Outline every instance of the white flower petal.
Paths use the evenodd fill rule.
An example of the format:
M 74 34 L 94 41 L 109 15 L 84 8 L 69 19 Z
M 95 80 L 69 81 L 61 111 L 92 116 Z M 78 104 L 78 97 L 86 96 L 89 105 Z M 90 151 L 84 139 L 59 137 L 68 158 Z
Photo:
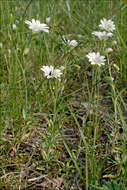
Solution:
M 31 25 L 31 22 L 27 20 L 24 22 L 29 25 Z

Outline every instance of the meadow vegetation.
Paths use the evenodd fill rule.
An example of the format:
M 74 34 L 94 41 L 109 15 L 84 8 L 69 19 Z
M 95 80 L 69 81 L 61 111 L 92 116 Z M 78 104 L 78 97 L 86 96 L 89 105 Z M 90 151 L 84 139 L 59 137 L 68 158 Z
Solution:
M 0 35 L 0 53 L 1 57 L 0 68 L 0 190 L 89 190 L 127 190 L 127 2 L 124 0 L 0 0 L 0 7 L 1 15 L 0 20 L 1 24 Z

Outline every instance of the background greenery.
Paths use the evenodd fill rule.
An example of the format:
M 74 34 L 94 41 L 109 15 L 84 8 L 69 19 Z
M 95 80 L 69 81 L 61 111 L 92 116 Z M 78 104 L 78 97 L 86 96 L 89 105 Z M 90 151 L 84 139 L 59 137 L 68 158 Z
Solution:
M 0 48 L 1 59 L 0 68 L 0 130 L 0 189 L 8 190 L 15 189 L 37 189 L 92 190 L 97 189 L 112 190 L 122 190 L 127 189 L 127 82 L 127 5 L 126 1 L 118 0 L 37 0 L 27 0 L 4 1 L 0 1 L 1 21 L 1 26 L 0 35 L 2 44 Z M 92 32 L 98 29 L 98 24 L 103 17 L 114 20 L 116 28 L 114 39 L 118 42 L 113 47 L 113 52 L 107 56 L 107 62 L 105 66 L 99 69 L 91 66 L 86 57 L 89 52 L 93 52 L 102 51 L 102 46 L 98 40 L 92 36 Z M 51 17 L 49 34 L 41 33 L 37 35 L 33 35 L 24 22 L 26 20 L 37 19 L 44 23 L 47 17 Z M 40 69 L 44 65 L 53 65 L 56 67 L 65 66 L 61 80 L 47 80 Z M 71 50 L 66 46 L 61 43 L 63 34 L 68 39 L 77 39 L 79 46 Z M 17 28 L 13 30 L 13 24 L 16 24 Z M 107 43 L 111 48 L 111 40 Z M 113 82 L 110 77 L 114 78 Z

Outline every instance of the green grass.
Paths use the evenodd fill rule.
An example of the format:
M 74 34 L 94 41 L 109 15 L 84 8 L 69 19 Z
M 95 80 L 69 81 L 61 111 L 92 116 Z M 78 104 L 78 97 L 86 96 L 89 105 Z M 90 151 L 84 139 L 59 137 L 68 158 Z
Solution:
M 65 0 L 31 0 L 27 1 L 23 0 L 7 1 L 1 0 L 0 4 L 1 18 L 0 16 L 1 25 L 0 36 L 2 45 L 0 48 L 1 59 L 0 68 L 0 190 L 35 189 L 94 190 L 99 189 L 108 190 L 127 190 L 127 26 L 126 28 L 127 2 L 120 0 Z M 97 31 L 100 21 L 103 17 L 114 20 L 116 28 L 113 38 L 108 40 L 104 43 L 99 41 L 97 37 L 93 37 L 92 32 Z M 47 17 L 51 17 L 49 34 L 43 32 L 37 34 L 33 34 L 24 21 L 34 18 L 39 20 L 44 24 Z M 41 70 L 42 65 L 52 65 L 57 68 L 64 66 L 64 70 L 60 80 L 54 79 L 47 79 Z M 101 67 L 92 66 L 89 62 L 86 56 L 89 52 L 98 52 L 106 57 L 106 64 Z M 78 46 L 72 49 L 61 43 L 63 34 L 68 39 L 74 39 L 78 41 Z M 113 51 L 108 54 L 104 51 L 106 47 L 112 47 Z M 117 44 L 112 46 L 112 40 L 116 40 Z M 16 29 L 13 29 L 13 24 L 16 24 Z

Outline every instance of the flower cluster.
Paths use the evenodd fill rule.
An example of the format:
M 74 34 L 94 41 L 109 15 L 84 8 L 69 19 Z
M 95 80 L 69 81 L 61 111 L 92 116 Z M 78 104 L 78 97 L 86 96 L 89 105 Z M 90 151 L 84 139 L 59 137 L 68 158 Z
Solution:
M 32 32 L 37 33 L 41 32 L 42 31 L 48 33 L 49 33 L 49 27 L 47 26 L 48 25 L 43 23 L 42 25 L 39 20 L 32 19 L 32 22 L 31 22 L 27 20 L 24 22 L 29 25 L 29 29 L 33 30 L 32 31 Z
M 95 31 L 92 33 L 95 37 L 96 36 L 101 40 L 107 40 L 108 38 L 113 36 L 113 33 L 111 33 L 115 30 L 115 26 L 113 21 L 109 19 L 110 20 L 108 20 L 104 18 L 100 20 L 100 24 L 99 25 L 100 31 Z M 48 25 L 43 23 L 43 24 L 38 20 L 32 19 L 32 21 L 31 22 L 27 20 L 24 22 L 29 25 L 29 29 L 31 29 L 34 33 L 38 33 L 42 31 L 48 33 L 49 33 L 49 29 Z M 48 78 L 48 79 L 53 78 L 60 78 L 60 77 L 62 74 L 62 68 L 60 69 L 56 69 L 52 66 L 44 66 L 40 69 L 44 72 L 44 76 Z M 87 59 L 88 58 L 92 65 L 96 65 L 101 66 L 105 64 L 105 57 L 101 55 L 100 54 L 99 52 L 95 53 L 96 52 L 91 52 L 86 55 Z M 78 43 L 76 40 L 67 40 L 64 35 L 63 38 L 63 43 L 71 47 L 75 47 L 79 44 Z M 106 51 L 108 53 L 112 51 L 112 49 L 111 48 L 107 48 Z M 50 17 L 49 17 L 45 19 L 48 24 L 50 21 Z
M 104 18 L 102 19 L 101 20 L 99 26 L 100 30 L 104 30 L 102 31 L 94 31 L 92 34 L 96 36 L 101 40 L 107 40 L 108 38 L 113 36 L 113 33 L 111 33 L 115 30 L 115 26 L 113 21 L 109 19 L 110 20 L 108 20 Z
M 96 31 L 92 32 L 93 35 L 98 37 L 100 41 L 101 40 L 105 40 L 104 41 L 108 39 L 108 38 L 113 36 L 113 33 L 111 33 L 115 30 L 115 26 L 113 21 L 109 19 L 110 20 L 108 20 L 104 18 L 100 20 L 100 22 L 99 27 L 101 31 Z M 99 52 L 95 53 L 96 52 L 90 52 L 92 53 L 88 53 L 86 56 L 89 60 L 89 61 L 92 65 L 96 65 L 101 66 L 105 64 L 105 60 L 106 61 L 104 56 L 100 55 L 100 53 Z M 108 48 L 104 51 L 107 53 L 109 53 L 113 51 L 113 49 L 112 48 Z
M 60 69 L 56 69 L 52 66 L 44 66 L 40 69 L 44 72 L 44 76 L 48 78 L 48 79 L 53 78 L 60 78 L 60 77 L 62 74 L 61 70 L 64 70 L 62 68 Z

